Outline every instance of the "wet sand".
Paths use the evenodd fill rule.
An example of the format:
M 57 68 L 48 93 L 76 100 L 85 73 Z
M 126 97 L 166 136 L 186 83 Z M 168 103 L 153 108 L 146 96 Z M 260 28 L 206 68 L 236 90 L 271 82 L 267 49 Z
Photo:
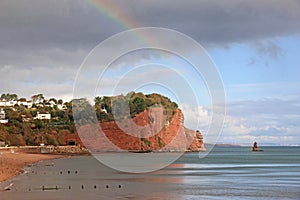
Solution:
M 23 172 L 23 168 L 28 165 L 39 161 L 52 159 L 66 157 L 62 155 L 42 154 L 36 154 L 22 153 L 0 152 L 0 182 L 10 179 Z

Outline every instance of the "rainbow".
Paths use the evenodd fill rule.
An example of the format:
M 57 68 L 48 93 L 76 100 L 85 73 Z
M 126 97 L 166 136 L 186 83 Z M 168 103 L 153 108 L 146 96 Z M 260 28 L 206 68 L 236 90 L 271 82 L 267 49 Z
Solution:
M 141 27 L 141 26 L 137 20 L 131 17 L 131 16 L 124 12 L 122 8 L 116 4 L 114 4 L 109 0 L 88 0 L 88 3 L 94 7 L 99 11 L 105 16 L 106 16 L 118 24 L 122 27 L 126 29 L 131 29 L 139 27 Z
M 153 36 L 146 31 L 140 30 L 138 30 L 138 28 L 143 28 L 143 27 L 136 19 L 132 17 L 121 8 L 121 7 L 109 0 L 87 0 L 89 4 L 95 8 L 101 13 L 105 16 L 121 26 L 121 27 L 125 29 L 125 31 L 133 29 L 137 29 L 137 30 L 132 32 L 133 35 L 147 46 L 160 46 L 159 44 Z M 154 53 L 157 54 L 157 52 Z

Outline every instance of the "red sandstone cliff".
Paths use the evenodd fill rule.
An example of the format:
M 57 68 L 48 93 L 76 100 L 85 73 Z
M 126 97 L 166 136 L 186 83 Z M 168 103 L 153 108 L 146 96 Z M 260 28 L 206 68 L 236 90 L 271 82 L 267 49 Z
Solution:
M 167 120 L 162 108 L 154 108 L 149 111 L 146 110 L 138 115 L 133 119 L 126 119 L 119 122 L 114 121 L 91 125 L 86 125 L 79 128 L 78 133 L 82 141 L 86 147 L 93 151 L 118 151 L 122 150 L 139 151 L 182 151 L 186 150 L 193 151 L 198 151 L 205 150 L 201 133 L 189 130 L 184 127 L 184 118 L 181 110 L 177 109 L 174 115 L 171 119 Z

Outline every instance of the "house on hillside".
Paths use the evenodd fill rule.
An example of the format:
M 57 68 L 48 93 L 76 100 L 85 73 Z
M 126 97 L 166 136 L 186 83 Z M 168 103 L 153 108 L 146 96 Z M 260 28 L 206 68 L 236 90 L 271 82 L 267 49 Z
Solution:
M 2 109 L 4 108 L 1 108 L 0 115 L 0 123 L 3 124 L 8 123 L 8 119 L 6 119 L 6 115 L 4 110 Z
M 43 113 L 37 112 L 37 116 L 33 119 L 46 120 L 50 120 L 51 118 L 51 114 L 49 113 Z
M 31 108 L 33 104 L 32 101 L 22 100 L 18 101 L 14 100 L 9 100 L 1 99 L 0 102 L 0 107 L 12 107 L 16 105 L 22 106 L 20 105 L 22 105 L 28 108 Z
M 6 101 L 4 101 L 0 99 L 0 107 L 4 107 L 6 105 Z
M 1 99 L 0 102 L 0 107 L 12 107 L 17 104 L 17 101 L 13 100 L 7 100 Z
M 17 103 L 20 107 L 22 105 L 28 108 L 31 108 L 33 104 L 33 102 L 31 101 L 24 100 L 22 101 L 18 101 Z

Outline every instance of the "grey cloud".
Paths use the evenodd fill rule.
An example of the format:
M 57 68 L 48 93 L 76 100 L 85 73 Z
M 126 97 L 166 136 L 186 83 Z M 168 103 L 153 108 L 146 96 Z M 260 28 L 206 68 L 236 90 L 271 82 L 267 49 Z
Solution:
M 1 74 L 0 76 L 7 89 L 16 83 L 9 83 L 8 77 L 13 79 L 21 77 L 20 70 L 25 67 L 46 67 L 56 71 L 62 69 L 73 68 L 72 74 L 76 74 L 76 70 L 90 50 L 101 41 L 125 29 L 120 24 L 106 16 L 86 1 L 74 0 L 24 0 L 20 1 L 14 0 L 1 0 L 0 5 L 0 69 L 10 66 L 15 66 L 15 77 L 6 76 Z M 158 1 L 154 0 L 143 1 L 137 0 L 110 0 L 110 4 L 120 8 L 122 13 L 115 13 L 122 18 L 123 13 L 139 22 L 139 26 L 156 26 L 174 29 L 182 32 L 195 39 L 206 46 L 227 46 L 233 43 L 245 42 L 250 43 L 254 41 L 255 47 L 258 51 L 274 57 L 280 55 L 280 48 L 273 42 L 273 38 L 298 34 L 300 33 L 300 14 L 299 1 L 293 0 L 283 1 L 277 0 L 267 1 L 251 0 L 253 1 L 230 0 L 219 1 L 215 0 L 189 0 L 185 1 L 177 0 Z M 56 83 L 63 80 L 50 73 L 45 80 Z M 32 80 L 39 75 L 33 71 L 30 75 Z M 65 74 L 65 70 L 61 70 L 60 74 Z M 267 42 L 255 42 L 257 41 L 269 41 Z M 18 87 L 23 86 L 19 83 Z
M 8 49 L 0 49 L 0 68 L 6 65 L 11 65 L 21 67 L 49 67 L 53 68 L 66 67 L 78 68 L 88 53 L 89 52 L 81 49 L 73 49 L 67 50 L 60 48 L 43 48 L 38 50 L 34 50 L 29 48 L 30 49 L 16 49 L 12 50 Z
M 278 116 L 293 115 L 298 115 L 300 118 L 300 106 L 299 102 L 300 100 L 300 96 L 296 96 L 295 98 L 289 99 L 269 98 L 257 100 L 249 100 L 245 101 L 231 102 L 227 104 L 227 112 L 231 115 L 237 116 L 241 116 L 246 114 L 249 116 L 270 116 L 274 115 Z
M 184 1 L 178 0 L 170 0 L 159 2 L 155 0 L 144 1 L 120 0 L 110 0 L 110 4 L 115 5 L 121 8 L 123 13 L 133 19 L 137 20 L 140 26 L 157 26 L 170 28 L 181 31 L 198 40 L 203 43 L 214 44 L 246 41 L 256 39 L 262 39 L 279 36 L 293 34 L 299 34 L 300 28 L 298 24 L 300 17 L 299 1 L 293 0 L 285 1 L 275 0 L 257 1 L 259 0 L 249 1 L 231 0 L 217 1 L 201 0 L 203 1 L 193 0 Z M 21 42 L 27 45 L 33 44 L 36 45 L 58 45 L 63 44 L 72 47 L 77 46 L 92 45 L 119 31 L 124 30 L 120 25 L 103 15 L 85 1 L 71 0 L 60 1 L 30 0 L 19 1 L 3 0 L 0 4 L 1 44 L 7 47 L 14 45 L 19 46 Z
M 124 6 L 128 12 L 133 12 L 141 21 L 142 25 L 148 24 L 163 25 L 172 28 L 176 27 L 182 31 L 186 30 L 190 34 L 194 32 L 200 38 L 205 38 L 212 41 L 238 40 L 248 38 L 264 38 L 264 36 L 275 36 L 281 33 L 290 33 L 295 31 L 299 32 L 299 27 L 295 26 L 300 18 L 299 7 L 299 1 L 277 1 L 271 0 L 262 1 L 256 0 L 252 1 L 230 0 L 219 1 L 203 0 L 199 1 L 197 0 L 179 1 L 181 0 L 164 1 L 158 2 L 154 0 L 149 1 L 131 1 L 132 5 L 127 1 L 122 1 Z M 114 3 L 121 3 L 117 0 L 113 0 Z
M 299 132 L 300 130 L 300 106 L 299 104 L 300 96 L 288 99 L 265 99 L 254 101 L 246 101 L 232 102 L 227 104 L 227 113 L 226 122 L 221 137 L 221 141 L 227 141 L 233 143 L 237 142 L 241 144 L 251 145 L 252 141 L 256 140 L 261 144 L 267 143 L 282 144 L 299 144 L 300 138 Z
M 266 41 L 258 41 L 253 43 L 254 45 L 254 46 L 258 52 L 258 53 L 262 54 L 266 54 L 271 57 L 276 59 L 282 55 L 282 50 L 280 46 L 278 46 L 275 42 L 268 40 L 264 40 Z
M 249 59 L 248 65 L 255 65 L 263 61 L 265 66 L 269 66 L 269 62 L 264 59 L 260 59 L 263 58 L 268 57 L 276 60 L 280 58 L 284 55 L 284 53 L 281 47 L 277 44 L 276 43 L 275 39 L 271 40 L 269 39 L 265 39 L 267 40 L 263 40 L 253 41 L 248 44 L 255 49 L 259 56 L 259 58 L 257 58 L 254 56 Z
M 125 15 L 139 22 L 139 26 L 155 26 L 171 28 L 182 32 L 206 45 L 227 45 L 228 43 L 259 40 L 293 34 L 299 34 L 300 28 L 298 24 L 300 17 L 299 1 L 290 0 L 286 1 L 242 1 L 236 0 L 212 1 L 204 0 L 200 1 L 194 0 L 185 1 L 177 0 L 170 0 L 159 2 L 152 0 L 147 1 L 111 0 L 110 4 L 120 8 Z M 16 65 L 24 61 L 28 63 L 39 60 L 44 64 L 50 63 L 45 58 L 56 60 L 55 48 L 65 52 L 73 52 L 79 49 L 87 54 L 95 45 L 112 35 L 125 29 L 118 23 L 105 16 L 87 1 L 71 0 L 55 0 L 51 1 L 43 0 L 26 0 L 22 1 L 2 0 L 0 4 L 0 48 L 6 52 L 0 54 L 2 64 Z M 255 47 L 260 52 L 268 53 L 273 56 L 278 56 L 280 48 L 268 40 L 270 42 L 256 42 Z M 60 64 L 73 65 L 73 60 L 78 60 L 78 55 L 61 60 Z M 44 53 L 46 49 L 54 51 L 54 53 Z M 24 56 L 29 53 L 37 56 Z
M 50 1 L 44 0 L 33 0 L 15 1 L 5 0 L 0 2 L 0 12 L 1 38 L 0 43 L 2 47 L 15 47 L 20 48 L 25 47 L 36 48 L 40 49 L 57 47 L 62 48 L 75 48 L 93 45 L 113 33 L 113 31 L 116 26 L 104 17 L 84 1 L 72 0 L 59 1 L 59 0 Z
M 300 96 L 296 96 L 289 99 L 277 99 L 273 98 L 265 99 L 254 101 L 246 101 L 232 102 L 227 104 L 227 113 L 229 117 L 228 127 L 238 127 L 237 130 L 247 132 L 244 134 L 248 137 L 260 137 L 264 136 L 267 138 L 277 138 L 284 136 L 296 138 L 293 142 L 300 142 L 299 134 L 300 126 L 299 128 L 300 118 Z M 225 127 L 224 131 L 226 136 L 233 134 L 229 131 L 236 130 L 233 128 L 229 129 Z
M 287 134 L 286 130 L 278 128 L 272 127 L 267 127 L 269 128 L 254 130 L 256 131 L 251 131 L 249 134 L 249 135 L 254 136 L 262 136 L 260 135 L 269 136 L 278 136 L 282 135 Z
M 53 69 L 48 67 L 22 67 L 22 68 L 14 66 L 5 66 L 0 68 L 1 80 L 0 78 L 1 93 L 16 93 L 20 96 L 29 98 L 31 94 L 42 93 L 49 97 L 54 96 L 58 97 L 62 97 L 66 96 L 70 97 L 72 93 L 73 83 L 74 78 L 76 74 L 73 70 L 68 68 L 58 67 Z

